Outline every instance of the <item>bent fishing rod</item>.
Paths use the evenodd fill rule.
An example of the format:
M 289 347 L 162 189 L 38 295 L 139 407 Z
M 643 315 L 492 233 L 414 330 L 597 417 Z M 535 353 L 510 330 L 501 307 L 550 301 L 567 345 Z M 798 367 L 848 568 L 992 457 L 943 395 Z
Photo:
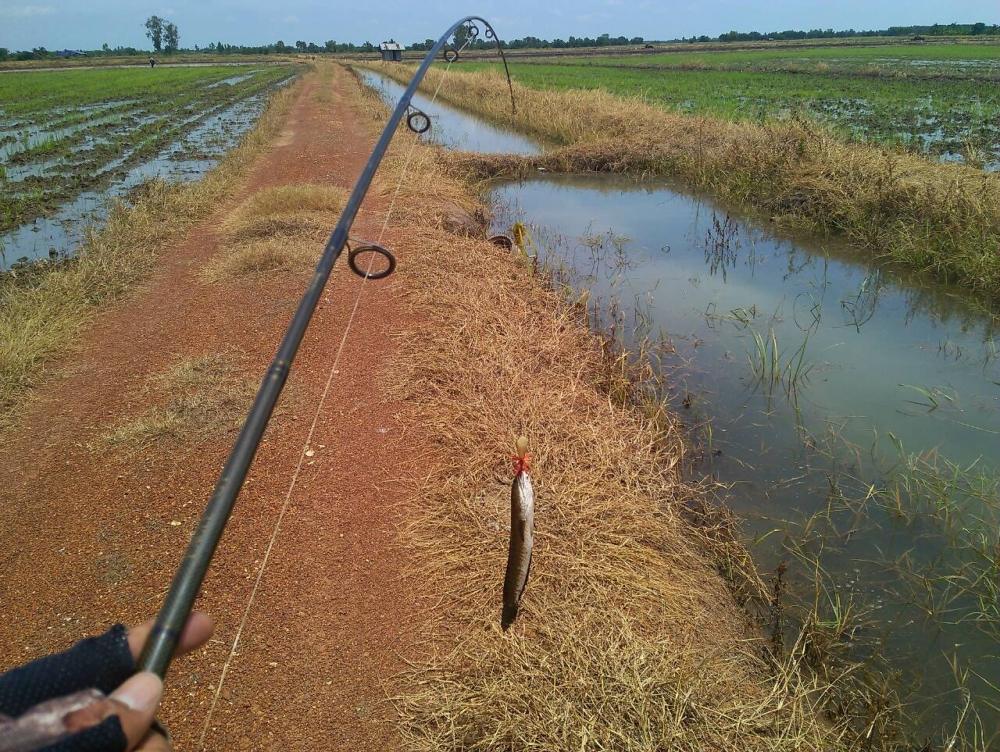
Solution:
M 430 118 L 410 104 L 413 96 L 435 58 L 444 49 L 447 63 L 455 62 L 462 50 L 479 37 L 479 23 L 484 25 L 486 40 L 494 40 L 505 69 L 513 108 L 514 98 L 509 71 L 501 42 L 489 22 L 478 16 L 468 16 L 451 25 L 426 54 L 389 118 L 324 249 L 314 273 L 260 386 L 246 420 L 234 444 L 183 558 L 138 661 L 138 670 L 165 676 L 182 632 L 269 421 L 289 374 L 291 366 L 335 263 L 348 243 L 350 230 L 373 178 L 404 115 L 411 130 L 421 133 L 430 128 Z M 380 246 L 372 245 L 350 251 L 351 268 L 365 278 L 385 277 L 395 264 L 392 255 Z M 355 255 L 362 250 L 383 254 L 389 260 L 390 268 L 378 274 L 360 271 L 354 263 Z M 448 46 L 448 42 L 462 26 L 467 32 L 464 44 L 458 49 Z

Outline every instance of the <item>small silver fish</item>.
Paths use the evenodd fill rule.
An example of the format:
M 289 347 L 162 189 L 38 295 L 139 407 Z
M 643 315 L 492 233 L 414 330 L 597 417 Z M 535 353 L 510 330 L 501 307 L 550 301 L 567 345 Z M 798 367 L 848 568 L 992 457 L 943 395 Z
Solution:
M 30 752 L 48 747 L 68 737 L 72 732 L 65 727 L 64 718 L 94 703 L 103 701 L 106 695 L 95 689 L 87 689 L 70 695 L 44 701 L 27 710 L 24 714 L 15 719 L 0 714 L 0 752 Z
M 533 534 L 534 494 L 530 477 L 528 473 L 530 457 L 527 452 L 528 438 L 521 436 L 516 443 L 517 453 L 514 458 L 515 476 L 511 488 L 511 517 L 509 550 L 503 592 L 503 605 L 501 621 L 502 630 L 506 631 L 516 618 L 520 600 L 526 586 L 530 571 L 532 554 Z

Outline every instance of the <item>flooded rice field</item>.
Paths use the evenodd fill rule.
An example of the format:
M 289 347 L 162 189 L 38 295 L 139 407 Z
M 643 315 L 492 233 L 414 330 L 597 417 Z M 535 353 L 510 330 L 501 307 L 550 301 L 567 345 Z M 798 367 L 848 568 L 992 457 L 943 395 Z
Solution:
M 934 68 L 921 69 L 905 58 L 880 66 L 873 62 L 880 53 L 860 48 L 871 56 L 851 58 L 849 66 L 841 67 L 836 58 L 815 57 L 807 65 L 785 56 L 734 53 L 672 54 L 618 58 L 597 56 L 584 60 L 567 56 L 565 61 L 512 62 L 510 71 L 514 80 L 537 89 L 603 89 L 619 95 L 638 98 L 665 109 L 742 121 L 766 121 L 770 119 L 804 119 L 818 123 L 851 140 L 877 143 L 948 161 L 965 161 L 992 171 L 1000 169 L 1000 88 L 995 80 L 987 80 L 971 71 L 992 71 L 1000 58 L 1000 47 L 952 46 L 950 54 L 982 54 L 996 50 L 997 59 L 939 60 L 941 66 L 968 71 L 965 75 L 933 74 Z M 487 70 L 497 68 L 495 63 L 478 62 L 464 63 L 464 70 Z M 924 70 L 924 76 L 912 75 L 915 70 Z
M 515 221 L 527 227 L 527 247 L 573 296 L 589 290 L 592 320 L 635 352 L 645 351 L 657 366 L 669 398 L 697 438 L 702 458 L 694 470 L 727 486 L 723 500 L 739 514 L 759 567 L 767 574 L 782 566 L 785 586 L 803 618 L 820 620 L 839 650 L 888 676 L 927 739 L 955 724 L 964 710 L 976 709 L 988 729 L 997 729 L 1000 619 L 1000 504 L 996 449 L 1000 444 L 1000 320 L 956 291 L 932 287 L 863 261 L 838 246 L 784 237 L 660 181 L 637 182 L 616 176 L 551 176 L 495 187 L 495 230 L 508 232 Z
M 87 227 L 103 220 L 111 199 L 123 197 L 146 180 L 190 181 L 204 175 L 252 127 L 263 110 L 270 94 L 293 79 L 297 72 L 289 66 L 240 66 L 213 67 L 160 70 L 96 70 L 22 73 L 0 79 L 0 166 L 0 271 L 18 263 L 72 255 Z M 21 94 L 19 101 L 5 95 Z

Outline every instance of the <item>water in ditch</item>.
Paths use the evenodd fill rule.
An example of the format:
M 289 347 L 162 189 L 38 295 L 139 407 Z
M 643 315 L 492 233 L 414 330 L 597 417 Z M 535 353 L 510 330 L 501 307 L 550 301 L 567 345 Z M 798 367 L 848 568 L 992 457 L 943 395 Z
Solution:
M 543 152 L 541 144 L 514 131 L 495 125 L 440 100 L 432 102 L 430 97 L 417 92 L 412 99 L 412 104 L 430 117 L 432 127 L 422 136 L 427 140 L 456 150 L 494 154 L 513 154 L 531 155 Z M 367 69 L 356 68 L 357 73 L 363 82 L 377 92 L 388 106 L 393 108 L 406 88 L 388 77 Z
M 528 248 L 573 295 L 589 289 L 593 316 L 634 350 L 646 348 L 660 366 L 669 398 L 697 437 L 704 456 L 696 469 L 729 486 L 723 498 L 740 516 L 759 567 L 767 574 L 785 561 L 791 597 L 815 609 L 843 652 L 857 658 L 877 657 L 912 714 L 922 739 L 942 739 L 971 701 L 990 735 L 998 727 L 1000 607 L 1000 498 L 996 478 L 1000 428 L 1000 319 L 956 290 L 944 289 L 861 260 L 856 252 L 832 244 L 791 237 L 676 189 L 665 181 L 591 175 L 551 175 L 494 188 L 495 231 L 508 231 L 515 221 L 527 226 Z

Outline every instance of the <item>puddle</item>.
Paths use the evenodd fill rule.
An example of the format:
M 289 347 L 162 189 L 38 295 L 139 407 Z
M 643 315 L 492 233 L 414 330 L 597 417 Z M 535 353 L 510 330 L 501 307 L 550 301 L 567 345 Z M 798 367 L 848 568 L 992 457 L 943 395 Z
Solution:
M 541 144 L 513 131 L 490 124 L 482 119 L 444 103 L 439 100 L 432 105 L 429 97 L 417 92 L 412 99 L 413 105 L 430 116 L 432 125 L 423 138 L 456 150 L 495 154 L 503 153 L 529 155 L 540 154 L 543 149 Z M 354 68 L 362 81 L 379 93 L 388 106 L 394 107 L 405 90 L 404 86 L 387 77 L 369 70 Z
M 706 457 L 700 469 L 733 488 L 725 497 L 742 519 L 763 572 L 787 560 L 791 585 L 811 588 L 812 572 L 792 551 L 817 558 L 825 569 L 827 590 L 867 613 L 865 645 L 881 642 L 879 649 L 900 672 L 904 694 L 932 730 L 953 722 L 962 704 L 949 659 L 980 673 L 967 681 L 988 730 L 1000 722 L 995 706 L 1000 697 L 987 683 L 1000 681 L 996 601 L 981 601 L 969 576 L 981 570 L 995 579 L 995 568 L 978 560 L 999 550 L 1000 499 L 990 481 L 969 481 L 978 495 L 958 482 L 942 458 L 991 477 L 1000 440 L 1000 347 L 994 319 L 956 291 L 931 287 L 862 262 L 846 249 L 782 239 L 707 202 L 674 191 L 668 183 L 599 176 L 551 176 L 497 187 L 495 231 L 508 231 L 515 220 L 527 224 L 533 248 L 561 282 L 590 292 L 603 323 L 637 348 L 636 328 L 651 342 L 670 343 L 661 362 L 674 406 L 704 442 Z M 887 489 L 902 463 L 899 442 L 906 454 L 923 452 L 946 476 L 929 478 L 923 465 L 908 479 L 910 509 L 899 515 L 868 499 L 868 485 Z M 935 512 L 922 514 L 920 504 L 935 505 Z M 954 575 L 951 586 L 938 579 Z
M 232 86 L 249 79 L 257 73 L 257 70 L 253 70 L 243 74 L 234 76 L 211 83 L 204 88 L 211 89 L 226 85 L 228 86 Z

